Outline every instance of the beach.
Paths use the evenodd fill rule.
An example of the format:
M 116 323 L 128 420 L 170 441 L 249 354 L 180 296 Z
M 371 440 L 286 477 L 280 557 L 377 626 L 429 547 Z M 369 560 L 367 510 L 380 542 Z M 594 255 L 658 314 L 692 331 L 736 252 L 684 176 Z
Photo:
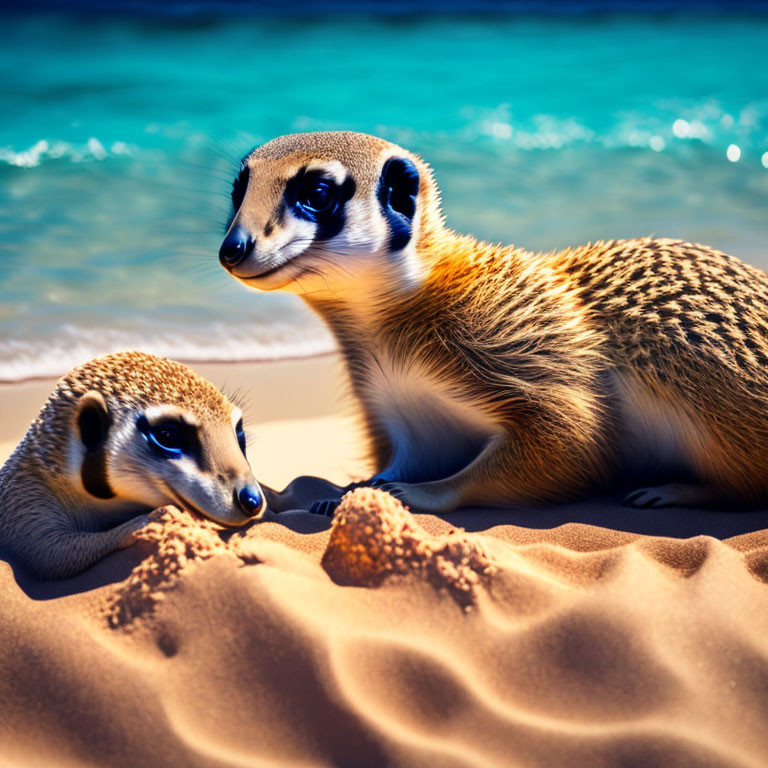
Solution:
M 764 2 L 453 2 L 154 2 L 30 1 L 0 8 L 0 104 L 0 463 L 10 456 L 62 373 L 98 355 L 130 349 L 184 361 L 243 407 L 248 461 L 262 485 L 287 494 L 291 509 L 228 531 L 175 506 L 155 509 L 133 543 L 68 580 L 40 581 L 0 555 L 0 768 L 259 768 L 293 766 L 468 768 L 766 768 L 768 759 L 768 509 L 629 509 L 620 490 L 565 505 L 456 510 L 442 516 L 413 514 L 382 491 L 362 487 L 348 493 L 331 519 L 306 511 L 328 488 L 370 478 L 373 471 L 334 337 L 297 295 L 246 288 L 223 269 L 217 256 L 239 206 L 233 185 L 243 157 L 275 136 L 342 129 L 377 135 L 423 157 L 435 174 L 448 227 L 486 241 L 544 253 L 590 242 L 652 236 L 706 244 L 766 271 L 768 179 L 768 5 Z M 765 317 L 732 317 L 729 297 L 722 315 L 707 311 L 705 328 L 741 359 Z M 369 209 L 373 216 L 391 198 L 381 176 Z M 702 336 L 680 317 L 689 343 Z M 86 476 L 100 479 L 98 450 Z M 361 237 L 355 226 L 339 257 Z
M 38 582 L 0 561 L 2 671 L 0 678 L 0 765 L 115 766 L 409 765 L 502 766 L 762 766 L 768 761 L 768 590 L 768 513 L 625 509 L 607 498 L 544 509 L 460 510 L 442 519 L 428 515 L 408 516 L 393 503 L 357 502 L 335 523 L 300 510 L 282 513 L 228 535 L 177 510 L 165 515 L 146 539 L 67 581 Z M 245 399 L 250 462 L 260 480 L 279 489 L 297 475 L 314 474 L 341 483 L 364 476 L 368 468 L 336 355 L 303 360 L 196 367 L 202 374 Z M 51 381 L 36 381 L 3 387 L 3 444 L 6 454 L 51 388 Z M 376 544 L 379 522 L 394 535 L 392 555 Z

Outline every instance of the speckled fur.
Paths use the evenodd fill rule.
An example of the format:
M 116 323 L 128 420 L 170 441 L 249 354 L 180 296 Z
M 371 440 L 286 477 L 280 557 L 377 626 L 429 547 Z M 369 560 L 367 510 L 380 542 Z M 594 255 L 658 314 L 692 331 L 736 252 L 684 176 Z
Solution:
M 233 407 L 216 387 L 180 363 L 132 351 L 99 357 L 74 369 L 61 379 L 20 443 L 0 471 L 0 548 L 37 575 L 49 578 L 65 577 L 77 573 L 107 554 L 133 542 L 133 532 L 146 522 L 145 516 L 135 517 L 142 507 L 120 509 L 115 514 L 88 496 L 74 479 L 68 463 L 79 398 L 90 390 L 100 393 L 113 414 L 145 408 L 155 404 L 177 405 L 196 415 L 202 421 L 229 421 Z
M 477 471 L 467 503 L 493 502 L 498 500 L 541 501 L 569 497 L 582 487 L 607 478 L 611 457 L 605 446 L 611 430 L 602 378 L 604 363 L 600 334 L 581 312 L 575 292 L 555 279 L 554 273 L 543 264 L 532 263 L 521 250 L 499 248 L 446 234 L 440 238 L 434 235 L 418 251 L 426 250 L 433 261 L 425 283 L 408 297 L 393 297 L 377 306 L 374 316 L 375 336 L 360 333 L 355 314 L 347 314 L 343 306 L 318 304 L 336 334 L 350 371 L 352 386 L 364 406 L 369 399 L 368 378 L 378 356 L 386 355 L 397 368 L 408 369 L 418 365 L 450 384 L 456 398 L 479 406 L 498 426 L 504 444 Z M 375 464 L 380 472 L 392 458 L 389 440 L 368 409 L 364 408 Z
M 135 351 L 129 351 L 99 357 L 73 369 L 60 380 L 17 449 L 25 454 L 25 460 L 44 472 L 62 471 L 62 440 L 71 434 L 73 419 L 78 398 L 90 390 L 100 391 L 108 404 L 116 408 L 127 405 L 143 408 L 156 403 L 172 403 L 196 414 L 201 420 L 230 418 L 231 406 L 216 387 L 181 363 Z
M 646 239 L 605 242 L 570 250 L 548 257 L 561 279 L 573 285 L 590 320 L 604 335 L 603 347 L 611 368 L 633 377 L 658 398 L 689 418 L 701 437 L 689 450 L 698 478 L 711 484 L 722 497 L 757 503 L 768 499 L 768 275 L 738 259 L 708 247 L 676 240 Z
M 393 458 L 391 432 L 376 406 L 381 386 L 394 371 L 431 376 L 438 388 L 494 426 L 481 456 L 461 471 L 437 481 L 385 484 L 416 511 L 444 511 L 460 504 L 538 502 L 573 499 L 610 482 L 627 469 L 630 422 L 654 418 L 663 426 L 668 412 L 675 452 L 697 481 L 712 487 L 717 498 L 751 502 L 768 500 L 768 275 L 712 248 L 679 241 L 647 238 L 596 243 L 559 252 L 535 253 L 511 246 L 490 245 L 448 230 L 443 223 L 438 190 L 428 166 L 414 154 L 373 137 L 341 132 L 297 135 L 278 139 L 255 151 L 257 171 L 238 216 L 246 223 L 258 220 L 252 207 L 267 186 L 276 196 L 283 170 L 315 158 L 340 160 L 357 183 L 356 199 L 373 199 L 384 159 L 394 155 L 411 159 L 421 173 L 413 239 L 402 254 L 376 253 L 382 267 L 377 280 L 352 274 L 345 284 L 340 270 L 350 266 L 328 244 L 324 257 L 336 260 L 324 274 L 331 287 L 268 285 L 300 293 L 334 331 L 346 361 L 353 390 L 362 406 L 374 464 L 380 472 Z M 418 282 L 398 280 L 398 260 L 407 256 L 418 264 Z M 318 243 L 306 251 L 310 260 L 325 247 Z

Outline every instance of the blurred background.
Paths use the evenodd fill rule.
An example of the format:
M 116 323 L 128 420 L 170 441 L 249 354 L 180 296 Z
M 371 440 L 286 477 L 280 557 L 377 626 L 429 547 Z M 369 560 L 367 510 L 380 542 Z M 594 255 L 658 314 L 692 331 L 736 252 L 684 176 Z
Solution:
M 385 3 L 106 2 L 3 4 L 0 31 L 0 381 L 57 374 L 98 353 L 131 346 L 185 360 L 267 359 L 315 354 L 333 348 L 331 337 L 294 296 L 250 293 L 219 268 L 217 254 L 229 210 L 229 189 L 240 157 L 254 146 L 285 132 L 344 129 L 374 133 L 420 153 L 435 169 L 450 227 L 487 239 L 547 250 L 592 240 L 653 234 L 705 242 L 768 269 L 768 10 L 763 2 L 404 2 Z

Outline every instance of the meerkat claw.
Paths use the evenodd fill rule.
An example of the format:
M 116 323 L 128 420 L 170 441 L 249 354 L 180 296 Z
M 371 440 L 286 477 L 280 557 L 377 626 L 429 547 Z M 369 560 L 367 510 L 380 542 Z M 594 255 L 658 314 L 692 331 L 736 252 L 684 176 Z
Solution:
M 388 482 L 381 477 L 374 477 L 364 481 L 359 481 L 348 484 L 344 489 L 344 493 L 359 488 L 365 487 L 376 488 L 380 488 Z
M 625 497 L 622 505 L 642 509 L 658 509 L 666 507 L 684 507 L 707 506 L 713 503 L 714 499 L 711 489 L 706 486 L 682 483 L 671 483 L 660 486 L 638 489 Z
M 622 502 L 622 506 L 640 509 L 648 509 L 659 508 L 666 505 L 663 501 L 661 496 L 656 488 L 643 488 L 635 491 L 627 495 Z
M 400 484 L 392 482 L 383 482 L 376 486 L 375 486 L 393 496 L 403 502 L 406 494 L 405 490 Z
M 319 515 L 321 516 L 332 517 L 340 502 L 337 500 L 322 500 L 324 501 L 315 502 L 308 510 L 310 514 Z

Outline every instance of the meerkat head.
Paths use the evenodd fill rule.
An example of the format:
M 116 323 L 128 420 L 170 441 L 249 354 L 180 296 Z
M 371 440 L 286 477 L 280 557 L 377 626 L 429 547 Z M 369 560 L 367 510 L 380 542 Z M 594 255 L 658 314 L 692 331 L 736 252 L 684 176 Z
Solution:
M 232 189 L 233 215 L 219 254 L 222 265 L 235 277 L 247 285 L 264 290 L 280 289 L 308 296 L 342 297 L 348 289 L 360 295 L 362 287 L 401 289 L 418 283 L 425 273 L 414 245 L 429 227 L 442 226 L 438 192 L 428 166 L 416 155 L 379 138 L 354 132 L 323 132 L 289 135 L 274 139 L 244 156 Z
M 73 370 L 62 381 L 46 407 L 57 406 L 61 412 L 48 418 L 41 414 L 41 438 L 45 440 L 46 430 L 58 434 L 68 432 L 67 463 L 72 483 L 87 497 L 154 508 L 172 503 L 225 525 L 240 525 L 263 515 L 267 502 L 245 456 L 246 442 L 241 413 L 216 387 L 180 363 L 136 352 L 128 352 L 97 358 Z

